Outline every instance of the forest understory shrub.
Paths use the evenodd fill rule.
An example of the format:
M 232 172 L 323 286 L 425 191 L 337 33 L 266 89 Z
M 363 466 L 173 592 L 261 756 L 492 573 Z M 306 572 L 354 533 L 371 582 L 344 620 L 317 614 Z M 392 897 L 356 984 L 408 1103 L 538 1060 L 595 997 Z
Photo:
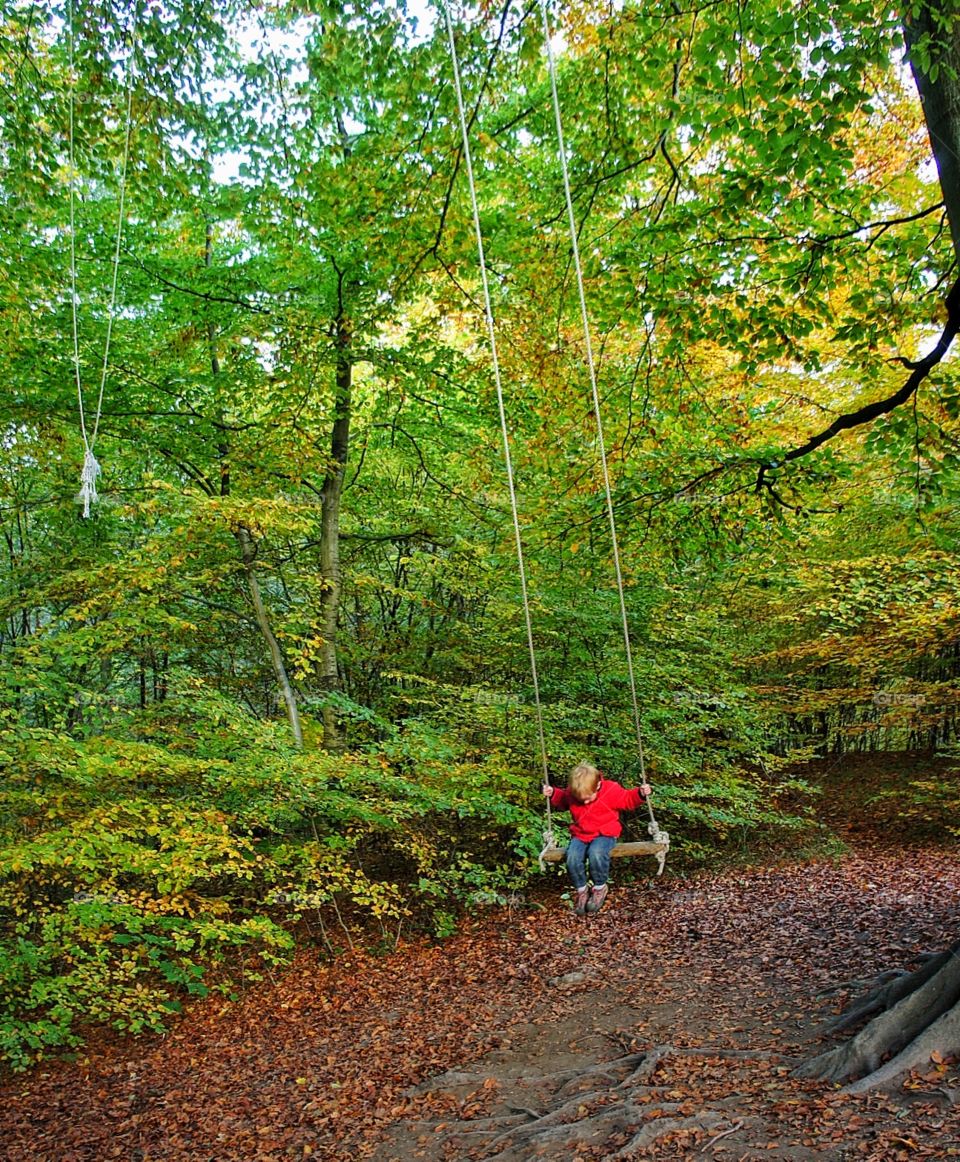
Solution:
M 543 809 L 528 720 L 483 751 L 443 715 L 411 721 L 355 753 L 293 750 L 281 725 L 257 720 L 223 697 L 196 688 L 189 699 L 173 699 L 129 720 L 112 736 L 81 738 L 39 729 L 6 729 L 0 736 L 0 1059 L 13 1070 L 81 1044 L 88 1025 L 105 1024 L 122 1031 L 158 1030 L 188 1001 L 215 989 L 227 996 L 288 961 L 306 932 L 330 955 L 359 943 L 390 949 L 405 932 L 447 937 L 466 911 L 521 896 L 531 886 L 542 841 Z M 802 831 L 804 817 L 781 810 L 765 774 L 708 764 L 696 753 L 687 767 L 675 760 L 654 801 L 662 824 L 674 828 L 678 866 L 695 867 L 765 831 Z M 562 743 L 551 734 L 560 771 L 584 752 L 576 736 Z M 614 769 L 630 769 L 613 740 L 600 758 Z M 637 837 L 645 837 L 646 814 L 640 812 L 629 823 Z M 802 781 L 792 781 L 792 793 L 803 794 Z M 564 730 L 571 723 L 553 710 Z
M 13 1070 L 82 1043 L 85 1026 L 104 1023 L 123 1031 L 156 1030 L 189 999 L 215 988 L 228 995 L 290 959 L 305 916 L 328 951 L 363 939 L 395 944 L 404 925 L 444 935 L 473 896 L 512 888 L 522 877 L 523 859 L 515 852 L 517 830 L 529 825 L 530 809 L 471 785 L 470 771 L 456 767 L 398 776 L 385 755 L 300 754 L 290 749 L 280 731 L 218 701 L 216 707 L 151 717 L 121 738 L 80 739 L 41 730 L 4 731 L 0 746 L 0 1061 Z

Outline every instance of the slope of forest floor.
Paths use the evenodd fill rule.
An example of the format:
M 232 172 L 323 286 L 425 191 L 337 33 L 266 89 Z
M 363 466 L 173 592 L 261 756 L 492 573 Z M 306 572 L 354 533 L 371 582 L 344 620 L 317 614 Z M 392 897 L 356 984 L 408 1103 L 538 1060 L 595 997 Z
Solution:
M 822 1045 L 816 1030 L 872 976 L 960 938 L 960 850 L 931 844 L 907 846 L 889 825 L 876 830 L 832 800 L 830 822 L 852 847 L 839 859 L 619 884 L 599 915 L 578 921 L 561 900 L 562 880 L 552 880 L 545 907 L 521 901 L 495 908 L 440 945 L 410 945 L 386 957 L 350 956 L 329 967 L 303 951 L 290 971 L 230 1004 L 208 1001 L 196 1006 L 165 1036 L 97 1043 L 83 1061 L 50 1064 L 0 1087 L 0 1152 L 8 1160 L 373 1158 L 375 1160 L 563 1157 L 572 1161 L 642 1158 L 892 1159 L 960 1156 L 960 1071 L 941 1060 L 891 1095 L 848 1096 L 831 1086 L 791 1078 L 791 1066 Z M 862 789 L 867 765 L 859 764 L 852 784 Z

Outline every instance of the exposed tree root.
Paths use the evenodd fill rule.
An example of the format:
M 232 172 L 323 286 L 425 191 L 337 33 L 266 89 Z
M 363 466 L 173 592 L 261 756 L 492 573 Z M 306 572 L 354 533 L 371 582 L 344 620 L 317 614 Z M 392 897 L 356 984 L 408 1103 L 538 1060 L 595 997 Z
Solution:
M 846 1018 L 836 1023 L 835 1028 L 843 1028 L 881 1009 L 879 1013 L 849 1041 L 803 1063 L 795 1071 L 796 1075 L 840 1082 L 861 1079 L 847 1089 L 857 1093 L 890 1086 L 910 1070 L 925 1065 L 934 1049 L 947 1055 L 960 1047 L 960 957 L 956 946 L 932 958 L 919 970 L 883 986 L 855 1005 Z
M 822 990 L 817 994 L 818 998 L 830 996 L 842 991 L 861 990 L 877 990 L 896 978 L 911 976 L 910 970 L 899 968 L 890 968 L 867 978 L 858 978 L 841 982 Z M 946 957 L 960 948 L 960 943 L 945 951 L 916 953 L 914 959 L 920 969 L 936 959 L 942 963 Z
M 868 1017 L 891 1008 L 901 1000 L 923 985 L 942 969 L 954 953 L 954 949 L 949 949 L 928 959 L 921 967 L 912 973 L 894 972 L 881 974 L 868 994 L 826 1026 L 825 1032 L 829 1034 L 840 1032 L 852 1027 Z
M 842 982 L 821 990 L 816 995 L 818 999 L 828 997 L 842 991 L 878 990 L 892 980 L 909 974 L 905 970 L 897 969 L 889 969 L 869 978 L 859 978 Z
M 605 1093 L 597 1092 L 578 1096 L 569 1100 L 516 1131 L 511 1128 L 493 1139 L 490 1146 L 495 1146 L 508 1138 L 520 1142 L 541 1136 L 557 1125 L 562 1125 L 569 1131 L 573 1122 L 595 1123 L 596 1118 L 614 1113 L 628 1105 L 630 1109 L 642 1113 L 642 1107 L 635 1107 L 632 1103 L 615 1098 L 616 1106 L 608 1107 L 612 1090 Z M 583 1118 L 583 1110 L 590 1107 L 599 1108 L 599 1113 Z
M 484 1158 L 503 1161 L 546 1154 L 566 1157 L 579 1146 L 603 1144 L 609 1138 L 631 1132 L 635 1133 L 629 1144 L 609 1159 L 620 1159 L 676 1131 L 710 1132 L 729 1120 L 729 1115 L 721 1112 L 728 1102 L 737 1103 L 737 1096 L 711 1103 L 713 1108 L 692 1114 L 683 1103 L 656 1101 L 651 1105 L 638 1100 L 642 1097 L 663 1094 L 663 1087 L 649 1082 L 660 1066 L 669 1057 L 723 1058 L 736 1060 L 769 1059 L 777 1055 L 767 1052 L 708 1047 L 679 1047 L 667 1044 L 588 1067 L 514 1079 L 515 1084 L 551 1094 L 546 1112 L 509 1105 L 507 1114 L 460 1122 L 444 1136 L 448 1148 L 480 1151 Z M 439 1088 L 436 1082 L 479 1083 L 481 1076 L 455 1073 L 434 1080 L 431 1088 Z
M 663 1061 L 672 1056 L 714 1057 L 723 1059 L 742 1060 L 769 1060 L 780 1055 L 766 1050 L 743 1050 L 714 1047 L 678 1047 L 668 1044 L 657 1047 L 645 1055 L 643 1061 L 623 1083 L 623 1087 L 631 1087 L 649 1078 Z
M 672 1133 L 691 1130 L 708 1133 L 729 1119 L 724 1115 L 710 1111 L 706 1111 L 698 1115 L 679 1119 L 675 1118 L 659 1119 L 646 1125 L 625 1147 L 613 1154 L 606 1157 L 602 1162 L 618 1162 L 629 1157 L 637 1150 L 649 1147 L 662 1138 Z M 712 1141 L 717 1141 L 728 1134 L 737 1132 L 745 1126 L 745 1121 L 741 1118 L 731 1129 L 716 1135 Z
M 493 1162 L 505 1162 L 519 1151 L 522 1157 L 529 1157 L 533 1151 L 551 1151 L 556 1157 L 569 1157 L 579 1145 L 600 1144 L 611 1137 L 630 1131 L 649 1117 L 649 1110 L 629 1102 L 622 1102 L 572 1124 L 568 1122 L 542 1128 L 538 1125 L 515 1133 L 497 1143 L 498 1152 L 486 1156 Z M 726 1115 L 711 1110 L 684 1117 L 658 1116 L 644 1124 L 626 1146 L 605 1158 L 604 1162 L 626 1158 L 632 1152 L 651 1145 L 664 1136 L 679 1131 L 710 1132 L 729 1119 Z M 679 1106 L 659 1106 L 661 1113 L 675 1113 Z
M 917 1036 L 898 1054 L 879 1068 L 845 1088 L 844 1092 L 856 1094 L 892 1086 L 911 1070 L 923 1067 L 928 1064 L 934 1051 L 954 1056 L 960 1049 L 960 1006 L 954 1005 Z
M 743 1119 L 739 1119 L 733 1126 L 724 1131 L 717 1133 L 707 1142 L 701 1147 L 701 1152 L 704 1152 L 722 1139 L 736 1132 L 744 1127 L 745 1123 Z

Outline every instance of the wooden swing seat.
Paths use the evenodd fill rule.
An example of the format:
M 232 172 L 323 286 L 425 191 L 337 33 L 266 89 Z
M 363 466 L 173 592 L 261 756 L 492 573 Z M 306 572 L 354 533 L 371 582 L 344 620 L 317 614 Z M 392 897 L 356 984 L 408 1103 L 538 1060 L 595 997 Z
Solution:
M 616 844 L 611 851 L 611 857 L 616 858 L 651 855 L 656 857 L 658 865 L 657 876 L 662 875 L 670 845 L 669 834 L 659 829 L 653 820 L 650 825 L 651 839 L 644 841 L 630 841 Z M 540 871 L 545 871 L 545 864 L 565 861 L 567 848 L 555 846 L 552 833 L 549 827 L 544 834 L 545 844 L 539 858 Z
M 659 855 L 667 853 L 669 844 L 646 841 L 634 841 L 619 843 L 612 848 L 611 858 L 619 858 L 643 855 Z M 543 853 L 542 857 L 545 862 L 553 863 L 565 861 L 566 855 L 566 847 L 555 847 L 547 850 Z

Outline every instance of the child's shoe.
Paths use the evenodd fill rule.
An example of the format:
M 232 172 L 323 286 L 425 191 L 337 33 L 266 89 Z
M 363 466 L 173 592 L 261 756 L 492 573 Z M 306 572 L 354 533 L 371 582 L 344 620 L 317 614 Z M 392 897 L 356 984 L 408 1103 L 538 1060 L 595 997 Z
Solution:
M 581 916 L 585 914 L 589 907 L 588 900 L 590 889 L 586 886 L 576 891 L 575 900 L 575 905 L 574 910 L 576 915 Z
M 596 913 L 601 909 L 607 897 L 608 891 L 608 885 L 604 884 L 605 885 L 595 886 L 589 899 L 584 906 L 587 913 Z

